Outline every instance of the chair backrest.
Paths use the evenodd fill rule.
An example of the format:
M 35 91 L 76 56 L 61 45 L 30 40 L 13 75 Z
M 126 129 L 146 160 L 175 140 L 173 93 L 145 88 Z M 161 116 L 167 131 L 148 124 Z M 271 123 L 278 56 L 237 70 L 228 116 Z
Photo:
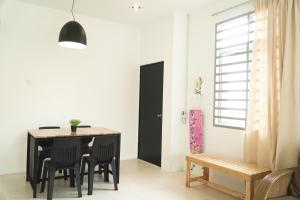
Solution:
M 70 138 L 55 138 L 53 142 L 51 154 L 51 161 L 56 165 L 60 167 L 66 167 L 73 166 L 81 161 L 81 141 L 79 137 L 74 137 Z
M 44 139 L 46 140 L 39 141 L 39 144 L 43 149 L 44 150 L 48 148 L 52 145 L 53 140 L 51 139 Z M 60 129 L 60 127 L 58 126 L 42 126 L 44 127 L 39 127 L 39 130 L 54 129 Z
M 45 126 L 43 127 L 39 127 L 40 130 L 47 129 L 60 129 L 60 127 L 58 126 Z
M 91 141 L 92 143 L 93 138 L 91 137 L 83 137 L 81 140 L 83 145 L 87 146 Z M 91 128 L 91 125 L 80 125 L 78 126 L 76 127 L 78 128 Z
M 78 126 L 76 127 L 78 128 L 91 128 L 91 125 L 80 125 Z
M 95 137 L 93 144 L 91 153 L 91 157 L 97 161 L 98 162 L 107 163 L 111 162 L 114 157 L 116 156 L 117 146 L 115 138 L 111 136 L 97 136 L 99 137 Z

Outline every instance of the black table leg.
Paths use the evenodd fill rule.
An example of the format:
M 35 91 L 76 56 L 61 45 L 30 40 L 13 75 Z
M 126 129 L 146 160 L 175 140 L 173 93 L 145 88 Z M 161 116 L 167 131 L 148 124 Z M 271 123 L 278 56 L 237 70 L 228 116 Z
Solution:
M 32 139 L 34 140 L 33 145 L 34 156 L 33 161 L 34 159 L 33 168 L 33 186 L 32 184 L 33 188 L 33 198 L 36 198 L 37 191 L 37 187 L 38 171 L 38 141 L 36 139 Z
M 26 180 L 29 181 L 32 187 L 33 191 L 33 198 L 36 198 L 37 191 L 37 187 L 38 169 L 38 141 L 28 133 L 27 156 L 27 161 L 26 176 Z
M 121 135 L 118 135 L 117 140 L 117 149 L 116 164 L 116 173 L 117 183 L 119 183 L 120 167 L 120 153 L 121 139 Z
M 28 182 L 30 180 L 29 177 L 30 161 L 30 135 L 28 132 L 27 139 L 27 154 L 26 169 L 26 181 Z

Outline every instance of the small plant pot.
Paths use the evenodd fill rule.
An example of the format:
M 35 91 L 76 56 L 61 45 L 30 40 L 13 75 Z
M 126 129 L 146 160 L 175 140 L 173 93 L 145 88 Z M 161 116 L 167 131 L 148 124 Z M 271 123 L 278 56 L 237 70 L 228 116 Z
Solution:
M 71 126 L 71 132 L 76 133 L 77 129 L 77 126 Z

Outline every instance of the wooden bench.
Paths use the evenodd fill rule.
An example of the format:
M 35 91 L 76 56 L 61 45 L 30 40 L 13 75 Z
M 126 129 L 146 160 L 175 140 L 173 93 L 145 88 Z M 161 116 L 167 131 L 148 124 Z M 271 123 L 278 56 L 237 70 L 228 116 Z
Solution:
M 254 192 L 254 182 L 259 179 L 261 179 L 265 176 L 271 172 L 270 169 L 256 166 L 257 165 L 242 163 L 244 162 L 238 162 L 222 159 L 215 158 L 204 154 L 193 154 L 186 156 L 187 167 L 186 176 L 186 186 L 190 188 L 190 183 L 198 181 L 208 186 L 225 193 L 238 198 L 248 200 L 252 200 Z M 224 173 L 230 175 L 238 177 L 245 181 L 245 192 L 243 193 L 237 192 L 227 188 L 227 187 L 214 183 L 209 181 L 209 169 Z M 197 177 L 191 177 L 191 167 L 192 163 L 203 167 L 203 176 Z

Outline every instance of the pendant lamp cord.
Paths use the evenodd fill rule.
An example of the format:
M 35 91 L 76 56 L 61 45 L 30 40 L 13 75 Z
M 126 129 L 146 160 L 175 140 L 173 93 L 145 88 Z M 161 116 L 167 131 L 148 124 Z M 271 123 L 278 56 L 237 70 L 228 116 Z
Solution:
M 71 12 L 73 17 L 74 22 L 75 20 L 74 13 L 73 12 L 74 4 L 74 0 L 73 0 Z

